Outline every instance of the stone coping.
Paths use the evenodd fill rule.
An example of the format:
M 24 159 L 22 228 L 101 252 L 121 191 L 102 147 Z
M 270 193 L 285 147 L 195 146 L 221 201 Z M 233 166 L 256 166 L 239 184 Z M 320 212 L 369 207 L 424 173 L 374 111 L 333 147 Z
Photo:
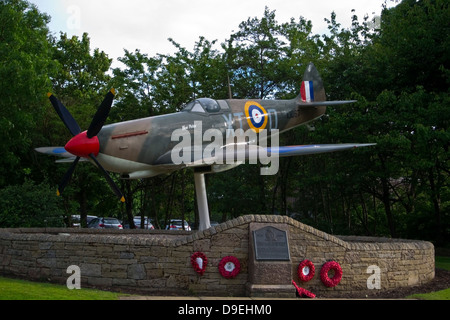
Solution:
M 34 228 L 0 229 L 0 238 L 6 240 L 29 240 L 86 243 L 93 242 L 149 246 L 157 246 L 176 247 L 209 237 L 220 232 L 254 222 L 276 224 L 281 223 L 289 225 L 350 250 L 358 249 L 359 250 L 398 249 L 400 246 L 406 249 L 430 249 L 434 248 L 430 242 L 415 240 L 396 239 L 376 237 L 344 236 L 334 236 L 326 233 L 304 224 L 287 216 L 271 215 L 246 215 L 230 220 L 218 225 L 202 231 L 160 230 L 123 230 L 60 228 Z

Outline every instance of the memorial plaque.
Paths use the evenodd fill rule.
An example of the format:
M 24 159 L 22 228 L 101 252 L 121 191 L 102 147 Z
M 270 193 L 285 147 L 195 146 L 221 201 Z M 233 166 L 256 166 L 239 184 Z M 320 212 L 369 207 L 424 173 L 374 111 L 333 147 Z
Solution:
M 290 261 L 290 256 L 287 235 L 286 231 L 282 230 L 269 226 L 253 231 L 253 235 L 255 252 L 255 259 L 258 260 L 285 261 Z

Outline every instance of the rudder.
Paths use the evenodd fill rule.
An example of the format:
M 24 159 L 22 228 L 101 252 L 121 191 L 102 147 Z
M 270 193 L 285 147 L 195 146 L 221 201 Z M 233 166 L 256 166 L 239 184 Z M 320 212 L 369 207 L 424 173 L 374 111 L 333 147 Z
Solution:
M 322 101 L 326 101 L 325 88 L 324 90 L 323 82 L 320 76 L 318 71 L 312 62 L 310 63 L 307 68 L 304 74 L 299 96 L 297 98 L 300 102 L 305 103 L 317 102 Z

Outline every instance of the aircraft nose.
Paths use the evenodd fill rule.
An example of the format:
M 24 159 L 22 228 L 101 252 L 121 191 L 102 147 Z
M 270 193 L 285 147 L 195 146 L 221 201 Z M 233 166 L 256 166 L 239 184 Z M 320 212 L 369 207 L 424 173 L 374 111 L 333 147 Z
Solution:
M 75 136 L 66 144 L 65 149 L 72 154 L 79 157 L 88 158 L 92 154 L 97 157 L 100 149 L 100 145 L 99 140 L 97 136 L 90 138 L 87 137 L 87 130 Z

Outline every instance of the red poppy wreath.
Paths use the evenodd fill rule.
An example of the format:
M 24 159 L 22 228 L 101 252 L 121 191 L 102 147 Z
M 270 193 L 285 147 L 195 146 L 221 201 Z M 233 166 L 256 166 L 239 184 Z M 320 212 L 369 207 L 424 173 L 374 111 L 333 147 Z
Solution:
M 222 276 L 228 279 L 234 278 L 235 277 L 239 274 L 240 270 L 240 265 L 239 261 L 236 257 L 232 256 L 228 256 L 223 258 L 220 262 L 218 266 L 219 271 Z
M 305 259 L 299 264 L 297 272 L 299 279 L 304 282 L 308 282 L 309 281 L 314 277 L 315 273 L 315 268 L 314 264 L 310 261 Z
M 320 273 L 321 280 L 326 287 L 333 287 L 337 286 L 340 282 L 343 274 L 342 269 L 339 264 L 335 261 L 327 261 L 322 267 Z M 330 278 L 328 274 L 330 270 L 334 270 L 334 274 L 332 278 Z
M 191 257 L 191 263 L 194 269 L 199 275 L 203 275 L 206 269 L 206 268 L 208 261 L 206 255 L 201 252 L 195 252 Z

